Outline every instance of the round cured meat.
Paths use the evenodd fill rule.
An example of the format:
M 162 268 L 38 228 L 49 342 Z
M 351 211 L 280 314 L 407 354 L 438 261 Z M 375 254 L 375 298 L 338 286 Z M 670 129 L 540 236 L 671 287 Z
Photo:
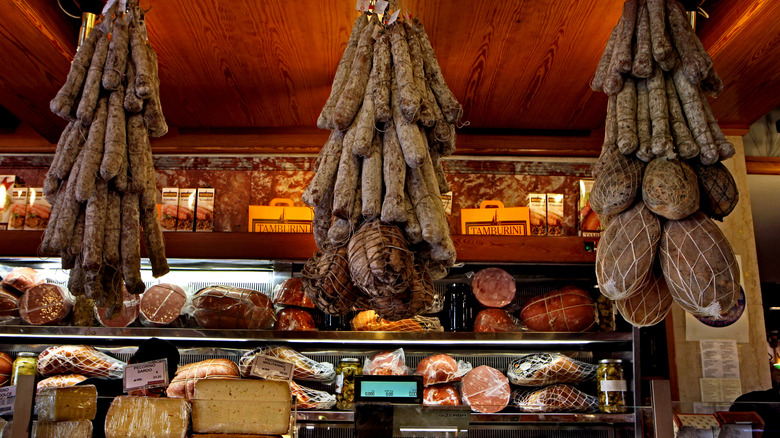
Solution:
M 575 286 L 567 286 L 532 299 L 522 307 L 520 314 L 521 321 L 530 329 L 536 331 L 557 332 L 579 332 L 587 330 L 595 324 L 595 304 L 588 293 L 582 289 Z
M 143 323 L 147 325 L 156 326 L 165 326 L 174 322 L 181 314 L 182 309 L 186 302 L 186 293 L 180 286 L 164 283 L 151 287 L 142 294 L 139 306 L 139 313 Z
M 16 318 L 19 318 L 19 297 L 5 288 L 0 287 L 0 322 L 9 321 Z
M 141 300 L 139 295 L 129 294 L 123 283 L 122 287 L 123 291 L 123 298 L 122 307 L 117 314 L 110 316 L 110 308 L 96 306 L 96 310 L 97 318 L 100 324 L 106 327 L 123 328 L 128 326 L 137 320 L 140 312 L 139 305 Z
M 461 388 L 463 403 L 470 406 L 473 411 L 484 413 L 495 413 L 501 411 L 508 405 L 511 393 L 508 379 L 501 371 L 483 364 L 467 373 L 463 379 Z
M 264 294 L 255 290 L 224 286 L 212 286 L 199 290 L 193 297 L 193 305 L 195 309 L 193 316 L 201 327 L 213 329 L 267 329 L 273 326 L 275 316 L 270 299 Z
M 274 302 L 275 304 L 291 306 L 295 306 L 309 308 L 315 308 L 314 304 L 311 300 L 305 293 L 302 288 L 302 279 L 298 277 L 288 279 L 284 282 L 275 297 Z
M 458 406 L 462 405 L 460 398 L 460 395 L 456 387 L 452 384 L 440 384 L 442 385 L 437 385 L 425 387 L 423 393 L 423 404 L 427 406 Z
M 281 309 L 277 314 L 274 329 L 284 331 L 313 331 L 317 329 L 312 316 L 311 313 L 306 310 L 292 307 Z
M 364 370 L 365 375 L 408 375 L 408 370 L 405 364 L 405 355 L 402 349 L 393 351 L 386 351 L 375 354 L 371 358 L 367 360 Z
M 240 378 L 238 366 L 233 361 L 223 358 L 209 359 L 180 366 L 177 370 L 166 391 L 166 395 L 171 398 L 185 398 L 188 400 L 192 400 L 194 393 L 195 384 L 198 380 L 205 379 L 227 379 L 231 380 Z
M 4 352 L 0 352 L 0 386 L 4 386 L 9 383 L 12 371 L 12 364 L 13 360 L 10 355 Z
M 423 375 L 423 382 L 424 386 L 457 381 L 462 378 L 458 375 L 458 363 L 453 357 L 447 354 L 435 354 L 422 359 L 419 363 L 416 370 L 416 375 Z
M 503 307 L 511 303 L 515 296 L 516 292 L 516 286 L 514 278 L 508 273 L 501 269 L 492 267 L 481 270 L 477 273 L 472 281 L 472 288 L 475 298 L 483 305 L 489 307 Z
M 36 392 L 39 392 L 41 389 L 53 387 L 67 387 L 76 385 L 81 382 L 82 382 L 88 378 L 84 375 L 76 374 L 67 374 L 63 375 L 57 375 L 46 378 L 38 382 L 36 388 Z
M 474 327 L 474 332 L 511 332 L 519 330 L 518 322 L 506 311 L 502 309 L 492 308 L 488 308 L 480 311 L 475 318 Z
M 17 290 L 22 294 L 32 287 L 46 282 L 46 278 L 42 274 L 31 268 L 25 267 L 19 267 L 13 269 L 3 278 L 2 283 L 3 286 L 7 286 Z
M 19 303 L 19 313 L 23 321 L 29 324 L 38 325 L 52 325 L 61 322 L 70 312 L 72 308 L 72 301 L 67 297 L 63 288 L 54 284 L 44 283 L 29 288 L 22 296 Z

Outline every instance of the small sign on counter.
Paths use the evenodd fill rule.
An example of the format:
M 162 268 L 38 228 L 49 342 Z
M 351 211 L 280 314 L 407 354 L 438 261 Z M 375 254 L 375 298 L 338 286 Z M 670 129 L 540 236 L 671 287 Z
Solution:
M 6 387 L 0 388 L 0 415 L 12 414 L 14 410 L 14 406 L 16 397 L 16 388 L 17 387 L 13 386 Z
M 252 376 L 264 379 L 277 380 L 284 380 L 288 381 L 292 380 L 294 367 L 293 363 L 264 355 L 258 355 L 253 362 L 250 374 Z
M 134 391 L 144 389 L 169 386 L 169 379 L 167 369 L 167 359 L 160 359 L 152 361 L 125 365 L 123 375 L 123 384 L 125 392 Z

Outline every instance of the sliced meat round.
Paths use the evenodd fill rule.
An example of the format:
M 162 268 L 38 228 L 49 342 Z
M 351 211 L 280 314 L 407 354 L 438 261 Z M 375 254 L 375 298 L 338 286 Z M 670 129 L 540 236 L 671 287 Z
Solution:
M 142 322 L 146 325 L 157 326 L 165 326 L 174 322 L 181 314 L 182 309 L 186 302 L 186 293 L 181 287 L 171 284 L 160 284 L 151 287 L 141 296 L 140 307 L 140 314 Z
M 422 359 L 419 363 L 416 372 L 417 375 L 422 375 L 424 386 L 456 381 L 462 378 L 457 377 L 458 371 L 458 363 L 453 357 L 447 354 L 435 354 Z
M 463 379 L 461 388 L 463 404 L 469 405 L 473 411 L 484 413 L 495 413 L 501 411 L 508 405 L 511 393 L 508 379 L 502 372 L 494 368 L 484 365 L 472 369 Z
M 38 325 L 52 325 L 61 322 L 70 312 L 72 308 L 72 302 L 67 296 L 63 288 L 54 284 L 44 283 L 29 288 L 22 296 L 19 302 L 19 313 L 23 321 L 29 324 Z
M 503 307 L 511 303 L 515 296 L 516 290 L 516 286 L 514 278 L 507 272 L 499 268 L 490 267 L 479 271 L 475 276 L 472 282 L 472 289 L 475 296 L 482 305 L 489 307 Z

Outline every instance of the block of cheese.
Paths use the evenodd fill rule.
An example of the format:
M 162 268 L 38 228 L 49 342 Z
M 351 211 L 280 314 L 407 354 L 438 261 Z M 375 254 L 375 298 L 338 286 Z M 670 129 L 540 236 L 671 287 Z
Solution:
M 55 422 L 41 421 L 34 421 L 32 426 L 31 437 L 34 438 L 92 438 L 93 426 L 92 421 L 88 420 L 78 420 L 76 421 L 59 421 Z
M 114 399 L 107 412 L 105 423 L 105 438 L 185 438 L 188 430 L 190 412 L 188 402 L 183 399 L 120 396 Z
M 80 386 L 43 388 L 38 392 L 35 403 L 38 416 L 38 420 L 46 422 L 80 420 L 93 420 L 96 414 L 97 392 L 95 385 L 84 385 Z
M 214 380 L 207 379 L 196 382 L 193 403 L 193 431 L 197 433 L 244 434 L 283 434 L 288 432 L 291 408 L 291 392 L 288 382 L 281 381 L 245 379 L 239 380 Z

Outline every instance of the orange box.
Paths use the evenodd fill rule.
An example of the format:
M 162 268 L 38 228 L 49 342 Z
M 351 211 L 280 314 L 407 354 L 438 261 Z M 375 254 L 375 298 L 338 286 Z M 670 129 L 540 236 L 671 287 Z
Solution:
M 268 206 L 263 206 L 249 205 L 249 221 L 248 228 L 250 232 L 283 233 L 312 233 L 312 223 L 314 215 L 313 209 L 309 207 L 296 207 L 291 199 L 283 198 L 273 198 Z
M 487 200 L 480 203 L 480 208 L 474 209 L 461 209 L 461 234 L 480 235 L 529 235 L 529 207 L 505 207 L 501 201 L 495 200 Z

